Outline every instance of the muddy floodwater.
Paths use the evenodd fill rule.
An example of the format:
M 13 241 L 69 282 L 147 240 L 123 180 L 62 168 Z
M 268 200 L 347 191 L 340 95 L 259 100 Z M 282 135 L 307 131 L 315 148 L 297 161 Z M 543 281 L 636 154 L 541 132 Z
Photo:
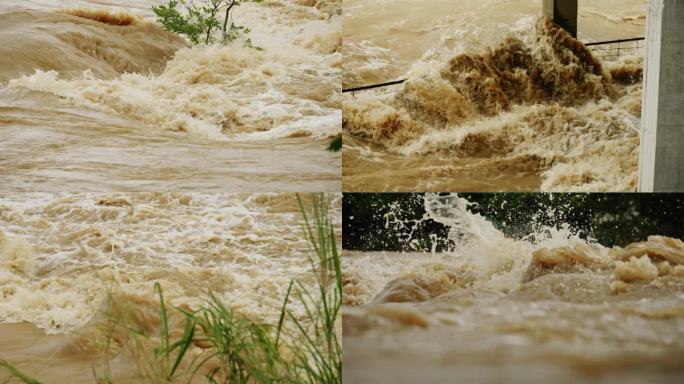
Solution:
M 427 196 L 426 207 L 430 218 L 449 226 L 451 235 L 462 240 L 447 252 L 346 252 L 343 257 L 345 275 L 344 342 L 344 378 L 355 383 L 396 382 L 530 383 L 544 377 L 547 382 L 559 383 L 679 383 L 684 377 L 684 243 L 677 239 L 654 235 L 622 247 L 609 247 L 581 239 L 564 229 L 556 229 L 521 240 L 506 237 L 481 216 L 468 213 L 464 202 Z
M 83 194 L 48 194 L 0 195 L 0 339 L 0 359 L 41 380 L 51 383 L 94 383 L 93 370 L 102 368 L 102 351 L 96 342 L 109 315 L 117 315 L 127 306 L 134 308 L 135 326 L 154 332 L 159 326 L 159 303 L 154 291 L 154 282 L 160 282 L 169 306 L 197 309 L 206 303 L 210 290 L 239 315 L 258 323 L 277 324 L 283 299 L 292 278 L 309 287 L 317 281 L 310 264 L 311 249 L 303 234 L 301 213 L 295 194 L 120 193 Z M 134 367 L 143 362 L 123 346 L 109 358 L 115 382 L 141 382 Z M 340 228 L 340 195 L 330 195 L 334 224 Z M 170 323 L 171 334 L 182 333 L 183 322 L 177 319 Z M 303 314 L 301 305 L 293 302 L 291 306 L 295 314 Z M 196 382 L 207 382 L 201 374 Z
M 635 191 L 637 176 L 643 58 L 643 43 L 622 43 L 619 57 L 616 46 L 584 47 L 584 43 L 644 36 L 645 4 L 644 0 L 579 2 L 578 39 L 541 20 L 541 6 L 538 1 L 524 0 L 490 1 L 446 0 L 434 1 L 429 8 L 419 1 L 399 0 L 383 2 L 383 13 L 369 11 L 379 5 L 377 1 L 353 0 L 343 3 L 343 88 L 349 88 L 408 78 L 404 84 L 345 94 L 343 98 L 343 127 L 345 142 L 343 157 L 343 187 L 348 191 Z
M 193 46 L 156 25 L 151 7 L 163 1 L 79 1 L 66 3 L 59 1 L 26 0 L 0 4 L 0 37 L 4 43 L 0 50 L 0 172 L 3 190 L 22 191 L 197 190 L 208 191 L 337 191 L 340 187 L 341 154 L 325 150 L 340 128 L 341 18 L 339 1 L 272 1 L 242 5 L 232 14 L 235 22 L 249 27 L 252 49 L 239 40 L 225 46 Z

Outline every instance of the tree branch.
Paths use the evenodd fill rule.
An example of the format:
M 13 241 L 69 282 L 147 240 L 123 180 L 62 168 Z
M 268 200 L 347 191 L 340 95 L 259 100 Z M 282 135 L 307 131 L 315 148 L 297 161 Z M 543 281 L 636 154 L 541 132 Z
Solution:
M 225 42 L 227 35 L 227 25 L 229 17 L 230 12 L 237 0 L 231 0 L 231 2 L 227 8 L 225 14 L 225 16 L 223 26 L 223 41 Z

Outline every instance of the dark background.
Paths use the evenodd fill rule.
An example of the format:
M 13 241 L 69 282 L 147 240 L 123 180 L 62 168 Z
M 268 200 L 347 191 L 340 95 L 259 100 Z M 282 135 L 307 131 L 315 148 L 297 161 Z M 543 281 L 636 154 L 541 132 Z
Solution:
M 623 246 L 629 243 L 644 240 L 650 235 L 662 235 L 683 239 L 684 235 L 684 194 L 634 194 L 522 193 L 459 193 L 458 195 L 476 204 L 470 208 L 472 212 L 480 213 L 508 236 L 521 238 L 535 231 L 540 225 L 558 227 L 567 222 L 573 232 L 584 238 L 591 237 L 606 246 Z M 412 229 L 411 241 L 407 241 L 407 233 L 386 228 L 386 215 L 394 205 L 393 212 L 399 212 L 402 220 L 419 220 L 426 214 L 423 205 L 423 194 L 403 193 L 345 193 L 343 200 L 343 248 L 350 250 L 385 250 L 389 251 L 430 250 L 432 245 L 436 245 L 438 251 L 450 246 L 444 242 L 448 230 L 444 226 L 431 220 L 419 221 L 408 226 Z

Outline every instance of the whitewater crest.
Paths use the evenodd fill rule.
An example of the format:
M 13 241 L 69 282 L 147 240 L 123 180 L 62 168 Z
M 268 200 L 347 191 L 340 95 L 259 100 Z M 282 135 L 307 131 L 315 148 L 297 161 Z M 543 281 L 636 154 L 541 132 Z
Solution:
M 396 92 L 365 92 L 343 99 L 343 130 L 349 134 L 377 145 L 392 153 L 408 156 L 422 156 L 434 153 L 445 153 L 460 159 L 494 159 L 504 169 L 517 162 L 528 172 L 541 176 L 541 189 L 547 191 L 578 191 L 631 190 L 636 188 L 638 132 L 640 113 L 642 60 L 631 58 L 604 67 L 584 45 L 548 19 L 540 18 L 527 29 L 512 34 L 497 46 L 482 54 L 462 53 L 435 68 L 434 62 L 414 66 L 406 83 Z
M 24 239 L 20 238 L 8 237 L 4 232 L 0 231 L 0 271 L 17 276 L 30 276 L 34 268 L 34 264 L 30 247 L 28 243 Z

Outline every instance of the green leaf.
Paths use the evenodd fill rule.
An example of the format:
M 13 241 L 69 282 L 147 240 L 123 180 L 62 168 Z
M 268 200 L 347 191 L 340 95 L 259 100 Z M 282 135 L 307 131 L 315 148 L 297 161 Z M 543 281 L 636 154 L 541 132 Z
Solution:
M 342 140 L 342 136 L 341 135 L 337 137 L 330 143 L 330 144 L 328 148 L 329 151 L 336 152 L 340 150 L 341 150 L 343 144 Z

